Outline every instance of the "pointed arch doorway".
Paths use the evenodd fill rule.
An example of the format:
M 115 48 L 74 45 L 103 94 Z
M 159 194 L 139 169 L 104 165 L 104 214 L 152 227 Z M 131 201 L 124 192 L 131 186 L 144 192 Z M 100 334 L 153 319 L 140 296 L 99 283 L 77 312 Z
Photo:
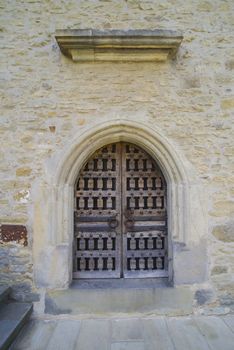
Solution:
M 83 167 L 79 173 L 75 188 L 75 226 L 73 272 L 73 278 L 125 278 L 168 277 L 168 246 L 167 223 L 167 188 L 165 179 L 161 170 L 153 158 L 138 146 L 124 142 L 118 142 L 106 146 L 96 151 Z

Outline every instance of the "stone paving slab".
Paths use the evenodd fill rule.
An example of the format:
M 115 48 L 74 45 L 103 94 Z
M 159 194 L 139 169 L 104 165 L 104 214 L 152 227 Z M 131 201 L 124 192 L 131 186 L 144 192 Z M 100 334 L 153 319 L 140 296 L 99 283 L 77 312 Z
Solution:
M 165 318 L 161 317 L 157 317 L 159 318 L 151 319 L 144 319 L 142 320 L 143 324 L 143 329 L 145 345 L 145 350 L 155 350 L 153 349 L 162 350 L 174 350 L 173 342 L 168 334 L 168 330 Z
M 223 316 L 222 318 L 224 322 L 228 325 L 230 329 L 234 332 L 234 317 L 230 315 L 226 315 L 228 316 Z
M 139 317 L 135 318 L 71 319 L 35 320 L 31 320 L 21 333 L 11 348 L 11 350 L 66 350 L 151 350 L 234 350 L 234 332 L 233 328 L 234 320 L 234 315 L 220 317 L 213 316 L 189 317 Z
M 55 350 L 73 349 L 76 347 L 78 335 L 80 330 L 81 324 L 81 322 L 77 321 L 66 320 L 62 320 L 58 322 L 57 323 L 56 327 L 53 332 L 53 336 L 50 339 L 48 344 L 46 348 L 48 350 Z
M 113 341 L 124 340 L 143 340 L 143 336 L 142 321 L 141 319 L 117 319 L 111 321 L 112 328 L 111 334 L 111 338 Z
M 216 350 L 221 350 L 219 349 L 226 350 L 233 350 L 234 348 L 234 334 L 221 318 L 217 317 L 200 317 L 195 319 L 196 324 L 200 331 L 203 335 L 207 341 L 211 349 Z
M 178 350 L 182 349 L 197 350 L 207 350 L 207 341 L 197 327 L 193 319 L 184 318 L 186 319 L 167 319 L 166 321 L 168 328 L 168 332 L 175 349 Z
M 83 320 L 82 323 L 80 332 L 79 336 L 77 340 L 77 343 L 74 349 L 79 350 L 94 350 L 92 349 L 109 350 L 110 348 L 110 321 L 108 320 Z

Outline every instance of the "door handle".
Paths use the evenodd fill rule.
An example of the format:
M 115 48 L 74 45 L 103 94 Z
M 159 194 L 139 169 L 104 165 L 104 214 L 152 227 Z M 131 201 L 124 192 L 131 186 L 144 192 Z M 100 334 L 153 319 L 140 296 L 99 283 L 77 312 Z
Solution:
M 134 215 L 134 211 L 130 209 L 128 209 L 126 208 L 124 212 L 124 216 L 128 219 L 132 219 L 133 215 Z
M 133 228 L 135 223 L 133 218 L 130 218 L 125 221 L 125 225 L 127 229 L 132 229 Z
M 119 223 L 117 219 L 114 217 L 112 219 L 111 217 L 108 221 L 108 224 L 111 229 L 113 229 L 117 227 Z

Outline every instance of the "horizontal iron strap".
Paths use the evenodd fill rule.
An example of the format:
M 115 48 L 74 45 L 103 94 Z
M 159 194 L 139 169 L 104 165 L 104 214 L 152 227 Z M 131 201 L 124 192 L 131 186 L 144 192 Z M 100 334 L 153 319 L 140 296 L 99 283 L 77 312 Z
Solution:
M 98 214 L 98 212 L 101 212 L 103 216 L 115 216 L 116 214 L 116 209 L 97 209 L 91 208 L 93 209 L 82 209 L 76 210 L 75 215 L 75 217 L 79 217 L 79 215 L 89 215 L 90 213 L 90 216 L 94 214 L 94 212 L 96 217 Z
M 82 228 L 87 226 L 92 227 L 104 227 L 106 228 L 108 224 L 108 222 L 103 223 L 101 222 L 79 222 L 74 225 L 79 229 L 80 228 Z M 113 220 L 115 220 L 114 218 Z
M 128 178 L 129 174 L 132 174 L 130 175 L 137 178 L 142 177 L 148 178 L 149 177 L 155 178 L 156 177 L 161 177 L 162 175 L 163 174 L 159 171 L 153 171 L 153 175 L 152 176 L 152 171 L 136 170 L 138 171 L 134 170 L 128 170 L 126 171 L 126 175 Z
M 146 189 L 148 190 L 134 190 L 134 197 L 141 197 L 139 196 L 147 197 L 149 196 L 149 192 L 151 193 L 152 197 L 163 196 L 165 195 L 165 191 L 163 190 L 152 190 Z M 130 196 L 130 198 L 132 194 L 132 190 L 127 190 L 126 192 L 126 196 Z
M 76 231 L 75 233 L 75 237 L 80 238 L 81 238 L 81 233 L 83 238 L 87 238 L 90 239 L 92 234 L 92 238 L 99 238 L 101 236 L 102 240 L 104 238 L 112 237 L 110 238 L 116 238 L 117 234 L 116 232 L 112 231 L 108 231 L 100 232 L 102 231 L 96 232 L 89 232 L 85 231 L 79 232 L 81 231 Z
M 165 237 L 167 236 L 167 232 L 157 231 L 143 231 L 145 232 L 140 231 L 138 232 L 133 232 L 135 233 L 129 232 L 127 232 L 127 238 L 132 238 L 133 235 L 133 238 L 156 238 L 160 236 L 161 237 Z
M 166 212 L 166 208 L 163 208 L 159 209 L 134 209 L 134 212 L 135 216 L 139 216 L 143 215 L 143 213 L 147 216 L 152 216 L 150 215 L 158 216 L 156 215 L 163 216 L 164 216 Z
M 124 276 L 127 278 L 145 278 L 164 277 L 168 277 L 168 271 L 164 270 L 144 270 L 142 271 L 137 270 L 133 271 L 126 271 L 124 272 Z
M 89 197 L 91 191 L 93 197 L 99 197 L 99 193 L 100 193 L 102 197 L 108 197 L 109 195 L 113 197 L 117 196 L 116 195 L 116 191 L 114 190 L 104 190 L 96 189 L 98 190 L 90 189 L 88 190 L 76 191 L 76 197 L 84 196 L 85 197 Z
M 152 216 L 154 215 L 150 216 L 149 215 L 145 216 L 133 216 L 135 222 L 136 221 L 166 221 L 167 217 L 163 216 L 159 217 L 161 216 Z
M 108 216 L 90 216 L 92 217 L 86 216 L 79 216 L 75 215 L 75 221 L 78 222 L 107 222 L 113 217 L 112 215 Z M 167 218 L 164 215 L 163 217 L 157 216 L 148 216 L 150 215 L 144 216 L 135 216 L 131 217 L 135 220 L 133 221 L 166 221 Z
M 153 220 L 148 222 L 136 221 L 133 219 L 133 221 L 130 220 L 132 219 L 130 219 L 128 220 L 126 220 L 126 222 L 130 221 L 130 222 L 134 222 L 136 223 L 134 224 L 140 227 L 144 227 L 149 225 L 153 226 L 157 226 L 164 227 L 166 226 L 166 222 L 164 221 L 153 221 Z
M 103 225 L 97 226 L 99 225 L 91 226 L 86 226 L 84 225 L 83 227 L 76 225 L 75 231 L 84 232 L 84 231 L 88 232 L 86 231 L 92 232 L 96 232 L 109 231 L 107 232 L 115 231 L 115 228 L 111 229 L 110 229 L 109 225 Z
M 115 177 L 116 175 L 116 170 L 96 171 L 86 170 L 88 171 L 84 171 L 79 175 L 83 177 L 96 178 L 101 176 L 102 177 Z
M 78 216 L 75 218 L 76 222 L 98 222 L 96 223 L 101 222 L 107 222 L 114 217 L 110 215 L 111 216 L 94 216 L 90 217 L 86 216 L 80 216 L 80 217 Z
M 76 257 L 81 258 L 79 257 L 88 258 L 99 258 L 99 257 L 103 258 L 114 257 L 116 258 L 117 254 L 117 252 L 113 250 L 105 251 L 99 251 L 83 250 L 81 251 L 76 251 Z
M 151 230 L 163 231 L 163 232 L 167 230 L 167 227 L 165 226 L 139 226 L 135 225 L 133 228 L 129 228 L 128 230 L 129 232 L 146 231 L 153 231 Z
M 166 251 L 163 249 L 156 249 L 152 250 L 128 250 L 126 254 L 128 259 L 133 257 L 136 258 L 141 258 L 141 257 L 145 258 L 154 257 L 164 257 L 166 255 Z

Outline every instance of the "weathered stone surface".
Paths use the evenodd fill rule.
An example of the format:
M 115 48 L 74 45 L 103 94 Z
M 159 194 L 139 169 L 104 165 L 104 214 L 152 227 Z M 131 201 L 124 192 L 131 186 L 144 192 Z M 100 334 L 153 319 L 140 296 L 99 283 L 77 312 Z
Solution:
M 83 319 L 79 320 L 75 319 L 39 320 L 33 320 L 29 321 L 28 325 L 23 329 L 12 348 L 14 350 L 35 349 L 40 350 L 49 349 L 55 349 L 62 350 L 66 348 L 70 349 L 87 350 L 156 350 L 183 350 L 187 349 L 196 350 L 207 350 L 214 349 L 233 350 L 234 335 L 232 331 L 234 324 L 234 316 L 219 317 L 212 316 L 206 317 L 176 317 L 168 318 L 151 316 L 150 318 L 143 318 L 138 316 L 137 318 L 120 318 L 120 317 L 100 319 Z M 122 330 L 125 326 L 124 336 L 130 331 L 130 337 L 122 337 L 123 332 L 118 333 L 112 338 L 112 323 L 117 323 Z M 137 339 L 132 338 L 131 335 L 132 324 L 142 323 L 142 328 Z
M 218 201 L 214 203 L 213 209 L 210 213 L 212 216 L 223 217 L 227 216 L 232 217 L 233 217 L 234 213 L 234 201 L 232 200 L 226 200 L 224 201 Z
M 196 300 L 198 305 L 203 305 L 211 301 L 212 297 L 213 297 L 213 293 L 212 290 L 200 289 L 202 290 L 197 290 L 195 294 L 195 300 Z
M 28 302 L 34 301 L 38 301 L 39 295 L 33 287 L 32 274 L 32 268 L 31 253 L 29 247 L 25 247 L 20 244 L 14 242 L 6 243 L 0 245 L 0 283 L 4 285 L 12 286 L 11 297 L 16 300 Z
M 31 173 L 32 169 L 31 169 L 27 167 L 23 168 L 18 168 L 16 171 L 16 176 L 29 176 Z
M 60 314 L 83 315 L 113 315 L 117 313 L 130 314 L 134 315 L 140 313 L 147 315 L 155 314 L 162 315 L 186 315 L 192 312 L 193 299 L 194 293 L 187 287 L 183 287 L 171 288 L 167 287 L 151 288 L 131 288 L 127 287 L 121 288 L 89 288 L 85 287 L 81 288 L 71 288 L 67 290 L 47 291 L 45 302 L 45 313 L 56 315 Z
M 217 275 L 222 274 L 227 272 L 228 270 L 226 266 L 215 266 L 212 268 L 211 275 Z
M 175 283 L 177 284 L 196 283 L 200 283 L 206 280 L 207 272 L 207 268 L 206 253 L 207 255 L 206 246 L 206 242 L 202 241 L 199 245 L 194 245 L 190 247 L 185 246 L 176 244 L 174 251 L 174 265 L 179 272 L 175 278 Z M 186 260 L 186 265 L 185 263 Z
M 221 288 L 232 288 L 227 282 L 233 280 L 234 263 L 233 254 L 233 215 L 234 211 L 233 144 L 233 34 L 232 0 L 222 1 L 186 1 L 178 0 L 171 2 L 150 0 L 146 1 L 126 0 L 110 1 L 57 1 L 53 3 L 32 1 L 22 5 L 19 1 L 5 1 L 2 6 L 1 27 L 2 52 L 1 69 L 3 85 L 1 107 L 1 141 L 0 161 L 1 181 L 0 220 L 2 224 L 27 225 L 29 232 L 29 248 L 9 242 L 0 244 L 0 283 L 14 284 L 27 283 L 33 287 L 33 269 L 43 287 L 53 280 L 55 286 L 61 285 L 72 270 L 72 225 L 67 225 L 67 217 L 57 228 L 52 225 L 63 212 L 72 211 L 73 201 L 68 209 L 65 205 L 74 186 L 71 182 L 66 184 L 68 189 L 66 200 L 59 204 L 60 211 L 52 214 L 53 205 L 59 201 L 65 189 L 55 187 L 58 160 L 68 154 L 69 145 L 73 145 L 73 140 L 81 140 L 85 132 L 104 123 L 137 122 L 165 137 L 187 170 L 184 183 L 176 183 L 172 185 L 181 189 L 189 179 L 188 189 L 198 183 L 202 189 L 199 201 L 192 200 L 197 196 L 197 186 L 187 195 L 181 190 L 183 206 L 178 207 L 178 197 L 172 197 L 178 210 L 178 217 L 170 228 L 169 234 L 173 237 L 179 226 L 184 228 L 184 238 L 179 243 L 186 243 L 184 249 L 173 248 L 173 271 L 182 271 L 175 279 L 176 283 L 199 283 L 210 278 L 218 296 L 225 293 Z M 115 29 L 125 30 L 152 29 L 156 27 L 163 30 L 171 28 L 184 32 L 184 40 L 178 52 L 176 60 L 161 64 L 145 63 L 109 63 L 75 64 L 62 55 L 55 40 L 56 29 L 62 28 L 67 29 L 92 28 L 101 31 Z M 189 198 L 194 203 L 190 211 L 193 223 L 186 226 L 186 220 L 182 220 L 181 213 L 188 204 Z M 165 169 L 171 158 L 162 158 L 162 164 Z M 208 251 L 200 244 L 204 237 L 207 242 Z M 150 138 L 147 142 L 148 149 L 153 142 Z M 68 161 L 68 175 L 72 166 Z M 55 272 L 56 268 L 61 272 L 60 277 Z M 33 252 L 30 245 L 33 241 Z
M 234 242 L 234 223 L 233 221 L 229 221 L 227 224 L 223 225 L 219 225 L 213 228 L 212 233 L 218 240 L 229 243 L 230 242 Z
M 221 101 L 221 106 L 224 110 L 229 109 L 234 109 L 234 98 L 230 99 L 226 99 Z
M 231 282 L 225 282 L 220 286 L 219 291 L 220 289 L 220 294 L 219 298 L 220 300 L 220 304 L 224 306 L 228 306 L 233 312 L 234 310 L 234 284 Z

